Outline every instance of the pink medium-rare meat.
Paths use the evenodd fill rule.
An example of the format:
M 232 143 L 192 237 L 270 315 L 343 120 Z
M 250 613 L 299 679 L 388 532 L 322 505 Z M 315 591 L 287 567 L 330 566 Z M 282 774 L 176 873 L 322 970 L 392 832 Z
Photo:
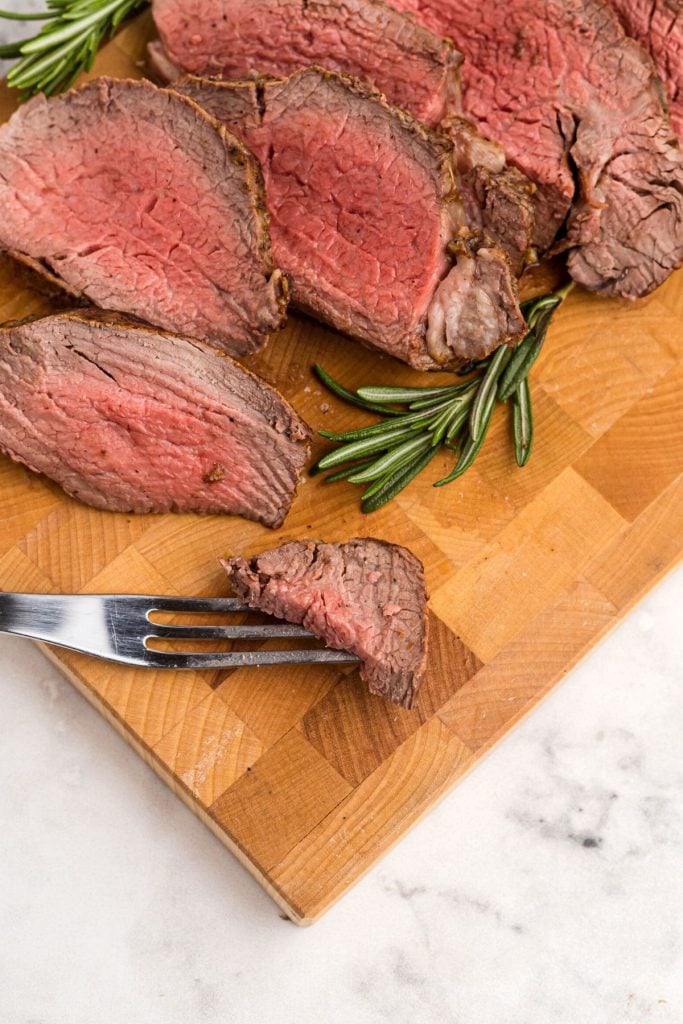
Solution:
M 497 0 L 390 0 L 398 9 L 411 11 L 428 27 L 453 38 L 466 57 L 462 72 L 463 107 L 484 135 L 502 144 L 508 158 L 538 185 L 535 200 L 538 247 L 547 249 L 566 220 L 570 272 L 575 279 L 594 291 L 633 298 L 646 294 L 662 282 L 683 261 L 683 159 L 663 103 L 661 84 L 641 46 L 626 37 L 613 11 L 600 0 L 514 0 L 502 6 Z
M 356 538 L 342 545 L 310 541 L 293 541 L 249 559 L 236 557 L 221 561 L 236 594 L 251 607 L 304 626 L 334 649 L 349 650 L 361 658 L 360 674 L 371 691 L 407 708 L 414 706 L 426 666 L 427 652 L 427 633 L 426 596 L 423 565 L 407 548 L 370 538 Z
M 627 34 L 640 42 L 649 52 L 666 87 L 672 124 L 680 141 L 683 141 L 683 3 L 679 0 L 609 0 L 610 6 L 614 8 Z
M 223 82 L 187 77 L 173 84 L 240 136 L 262 162 L 275 259 L 290 279 L 293 303 L 339 330 L 386 351 L 418 369 L 438 369 L 481 357 L 504 342 L 517 339 L 525 330 L 509 260 L 500 249 L 469 230 L 456 187 L 451 146 L 445 137 L 435 135 L 404 112 L 388 106 L 377 92 L 354 80 L 317 68 L 309 68 L 282 80 Z
M 378 0 L 195 0 L 154 0 L 152 11 L 162 44 L 153 44 L 151 60 L 158 73 L 168 73 L 168 62 L 194 76 L 233 79 L 266 75 L 280 77 L 312 64 L 349 74 L 376 85 L 392 102 L 433 127 L 454 108 L 458 93 L 458 69 L 462 58 L 452 44 L 419 25 L 415 20 Z
M 0 130 L 0 247 L 46 273 L 75 296 L 84 297 L 100 307 L 129 313 L 163 328 L 206 339 L 235 355 L 253 351 L 283 322 L 287 283 L 272 263 L 260 168 L 245 146 L 198 107 L 177 94 L 142 81 L 97 79 L 77 90 L 49 99 L 39 95 L 20 108 Z
M 290 508 L 310 447 L 310 430 L 277 392 L 222 353 L 206 344 L 129 321 L 115 313 L 75 310 L 0 328 L 0 449 L 15 460 L 57 482 L 65 491 L 89 505 L 106 510 L 142 513 L 168 511 L 237 514 L 277 528 Z

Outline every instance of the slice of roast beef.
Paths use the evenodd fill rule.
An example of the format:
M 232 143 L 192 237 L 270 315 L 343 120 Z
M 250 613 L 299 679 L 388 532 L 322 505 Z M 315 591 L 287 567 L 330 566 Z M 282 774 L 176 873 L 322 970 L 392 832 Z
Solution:
M 535 200 L 538 247 L 548 248 L 569 215 L 566 244 L 570 248 L 569 269 L 575 279 L 596 291 L 633 298 L 646 294 L 663 281 L 683 260 L 683 160 L 663 103 L 661 85 L 650 61 L 636 42 L 627 39 L 613 11 L 600 0 L 514 0 L 504 5 L 495 0 L 390 0 L 399 9 L 412 11 L 428 27 L 453 38 L 466 57 L 462 73 L 463 107 L 484 135 L 502 144 L 508 158 L 537 184 Z
M 378 92 L 348 77 L 311 67 L 282 80 L 220 82 L 189 77 L 173 84 L 241 137 L 262 162 L 275 259 L 290 278 L 294 303 L 345 333 L 384 350 L 419 369 L 443 368 L 486 355 L 503 342 L 516 340 L 525 330 L 509 260 L 503 251 L 470 231 L 456 187 L 450 142 L 385 102 Z M 447 253 L 458 251 L 454 266 Z
M 309 541 L 293 541 L 250 559 L 236 557 L 221 561 L 237 595 L 251 607 L 304 626 L 333 648 L 352 651 L 361 658 L 360 673 L 371 691 L 407 708 L 414 706 L 426 665 L 427 647 L 426 596 L 423 565 L 406 548 L 369 538 L 356 538 L 343 545 Z
M 312 64 L 343 72 L 375 84 L 393 103 L 434 127 L 453 108 L 458 94 L 458 69 L 462 58 L 452 44 L 419 25 L 415 20 L 378 0 L 249 0 L 153 0 L 153 16 L 161 37 L 162 51 L 155 45 L 150 58 L 157 73 L 168 70 L 167 62 L 192 75 L 230 79 L 264 76 L 281 77 Z
M 107 510 L 142 513 L 167 511 L 238 514 L 276 528 L 281 524 L 292 503 L 300 473 L 310 451 L 310 430 L 278 393 L 221 352 L 201 342 L 137 324 L 113 313 L 76 310 L 0 328 L 0 449 L 15 460 L 57 482 L 68 493 L 90 505 Z
M 208 340 L 236 355 L 254 350 L 283 322 L 286 288 L 281 272 L 273 268 L 259 166 L 240 141 L 187 99 L 143 81 L 97 79 L 77 90 L 49 100 L 40 95 L 21 107 L 0 130 L 0 247 L 47 273 L 72 293 L 105 308 L 131 313 L 158 326 Z
M 627 34 L 640 42 L 649 52 L 666 87 L 669 103 L 671 121 L 680 141 L 683 141 L 683 5 L 680 0 L 608 0 L 615 10 Z

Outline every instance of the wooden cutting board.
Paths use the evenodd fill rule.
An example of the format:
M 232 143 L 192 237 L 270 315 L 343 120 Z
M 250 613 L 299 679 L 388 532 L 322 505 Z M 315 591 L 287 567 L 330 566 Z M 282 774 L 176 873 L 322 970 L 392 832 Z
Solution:
M 674 563 L 683 541 L 681 470 L 683 466 L 683 272 L 677 273 L 651 297 L 633 305 L 574 292 L 556 317 L 541 359 L 532 373 L 537 441 L 531 463 L 522 471 L 514 463 L 507 416 L 500 410 L 474 468 L 450 487 L 434 490 L 430 484 L 450 468 L 451 456 L 439 456 L 428 473 L 379 513 L 365 518 L 358 512 L 358 492 L 347 485 L 306 479 L 283 529 L 275 532 L 236 518 L 185 515 L 138 517 L 94 511 L 66 497 L 58 488 L 0 457 L 0 584 L 3 589 L 52 592 L 127 592 L 222 595 L 228 591 L 216 558 L 229 553 L 251 554 L 294 537 L 337 541 L 368 534 L 407 545 L 424 561 L 431 597 L 432 642 L 429 674 L 417 710 L 407 712 L 368 695 L 352 669 L 306 667 L 173 674 L 129 670 L 58 650 L 48 652 L 76 686 L 255 876 L 293 920 L 304 925 L 318 917 L 520 720 Z M 419 375 L 293 313 L 289 325 L 249 365 L 279 387 L 314 428 L 350 426 L 364 416 L 324 393 L 309 369 L 318 360 L 350 387 L 372 382 L 418 383 Z M 100 55 L 95 72 L 138 77 L 152 23 L 145 14 L 125 28 Z M 10 267 L 0 268 L 0 321 L 51 309 Z M 0 92 L 0 118 L 7 119 L 15 103 L 7 89 Z

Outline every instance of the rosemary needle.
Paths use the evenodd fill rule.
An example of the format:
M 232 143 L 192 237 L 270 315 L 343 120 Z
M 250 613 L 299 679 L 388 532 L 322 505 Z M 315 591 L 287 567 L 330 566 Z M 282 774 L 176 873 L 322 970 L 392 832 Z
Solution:
M 533 441 L 533 414 L 528 379 L 524 378 L 518 386 L 513 396 L 513 428 L 516 460 L 519 467 L 523 467 L 527 462 L 531 453 Z
M 399 470 L 391 477 L 378 481 L 363 494 L 361 501 L 361 510 L 365 513 L 376 511 L 393 498 L 411 482 L 429 463 L 437 453 L 438 448 L 429 448 L 425 453 L 417 458 L 407 466 Z

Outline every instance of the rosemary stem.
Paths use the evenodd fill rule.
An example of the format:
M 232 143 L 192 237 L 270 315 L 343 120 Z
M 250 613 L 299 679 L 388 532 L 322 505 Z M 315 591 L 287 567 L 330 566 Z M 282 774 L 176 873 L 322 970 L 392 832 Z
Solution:
M 370 513 L 376 511 L 392 499 L 402 490 L 424 469 L 437 453 L 438 449 L 430 447 L 413 462 L 399 470 L 394 475 L 387 478 L 378 489 L 373 486 L 364 493 L 361 500 L 361 509 L 363 513 Z
M 472 438 L 476 441 L 482 433 L 487 422 L 487 413 L 492 410 L 495 399 L 498 378 L 512 355 L 511 349 L 504 345 L 496 351 L 489 364 L 472 406 L 470 414 L 470 431 Z
M 365 513 L 376 511 L 393 498 L 419 474 L 442 448 L 456 452 L 456 464 L 448 475 L 432 484 L 441 487 L 458 478 L 470 468 L 482 447 L 492 421 L 496 404 L 510 398 L 516 461 L 521 468 L 528 462 L 533 445 L 534 425 L 528 374 L 541 349 L 553 314 L 574 285 L 570 283 L 555 292 L 524 303 L 522 308 L 528 323 L 527 335 L 514 350 L 503 344 L 489 356 L 466 367 L 467 379 L 460 382 L 432 387 L 363 386 L 353 393 L 334 380 L 318 365 L 315 369 L 319 377 L 334 394 L 350 403 L 380 414 L 380 422 L 341 433 L 320 432 L 339 446 L 319 459 L 312 472 L 343 466 L 328 476 L 328 480 L 347 479 L 350 483 L 369 484 L 361 498 L 361 510 Z
M 46 11 L 30 15 L 21 15 L 1 10 L 0 18 L 43 21 L 42 25 L 33 37 L 0 48 L 0 57 L 17 59 L 7 76 L 8 85 L 21 90 L 21 100 L 41 91 L 48 95 L 70 86 L 79 73 L 92 67 L 99 46 L 106 37 L 111 35 L 124 19 L 149 0 L 47 0 Z

